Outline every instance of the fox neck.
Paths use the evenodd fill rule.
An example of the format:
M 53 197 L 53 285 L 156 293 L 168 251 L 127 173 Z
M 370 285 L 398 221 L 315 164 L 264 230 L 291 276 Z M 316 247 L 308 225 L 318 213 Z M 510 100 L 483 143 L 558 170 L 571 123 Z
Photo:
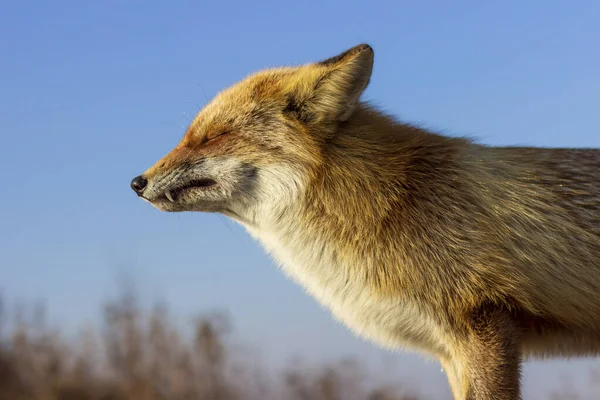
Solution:
M 429 188 L 444 179 L 444 171 L 451 170 L 465 145 L 465 140 L 445 137 L 410 126 L 399 123 L 366 105 L 361 105 L 349 120 L 339 125 L 335 133 L 324 145 L 322 158 L 316 167 L 300 172 L 291 166 L 273 166 L 262 171 L 263 186 L 268 188 L 258 206 L 248 208 L 236 218 L 250 229 L 254 236 L 260 232 L 279 237 L 294 236 L 301 232 L 303 237 L 321 237 L 325 239 L 372 236 L 378 234 L 390 237 L 379 230 L 393 228 L 382 222 L 401 219 L 408 200 L 419 195 L 430 195 Z

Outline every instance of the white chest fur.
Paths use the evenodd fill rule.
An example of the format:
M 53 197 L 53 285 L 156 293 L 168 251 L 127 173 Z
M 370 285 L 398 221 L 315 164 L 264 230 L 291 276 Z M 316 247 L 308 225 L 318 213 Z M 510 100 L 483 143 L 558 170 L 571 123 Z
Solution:
M 258 231 L 248 227 L 248 231 L 256 238 L 261 241 L 266 251 L 272 255 L 288 276 L 300 284 L 323 305 L 331 311 L 335 318 L 342 322 L 358 335 L 371 340 L 383 346 L 392 348 L 407 347 L 438 353 L 443 351 L 439 339 L 440 329 L 433 319 L 415 304 L 402 299 L 394 299 L 382 300 L 369 293 L 369 289 L 361 277 L 351 273 L 358 270 L 357 265 L 350 268 L 343 264 L 327 244 L 315 238 L 310 239 L 298 232 L 279 235 L 266 231 Z

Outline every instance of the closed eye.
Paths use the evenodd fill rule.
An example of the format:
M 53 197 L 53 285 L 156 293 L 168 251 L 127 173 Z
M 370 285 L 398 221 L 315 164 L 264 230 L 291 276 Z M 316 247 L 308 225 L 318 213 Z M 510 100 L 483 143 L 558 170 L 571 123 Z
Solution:
M 208 134 L 206 137 L 206 141 L 209 141 L 214 139 L 218 137 L 226 134 L 230 132 L 225 130 L 223 131 L 217 131 L 214 133 Z

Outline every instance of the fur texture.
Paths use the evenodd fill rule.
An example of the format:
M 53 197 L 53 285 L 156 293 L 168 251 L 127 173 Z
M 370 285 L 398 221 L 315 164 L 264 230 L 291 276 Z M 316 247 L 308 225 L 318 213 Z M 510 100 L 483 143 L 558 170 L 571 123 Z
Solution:
M 358 100 L 371 77 L 374 55 L 370 46 L 361 45 L 322 62 L 258 72 L 216 96 L 195 118 L 180 144 L 141 176 L 145 185 L 135 187 L 137 194 L 161 210 L 220 212 L 243 224 L 276 260 L 288 276 L 299 283 L 353 331 L 385 347 L 415 349 L 438 358 L 444 367 L 456 399 L 519 399 L 519 371 L 522 357 L 597 355 L 600 351 L 600 150 L 499 147 L 484 146 L 462 138 L 447 137 L 399 122 Z

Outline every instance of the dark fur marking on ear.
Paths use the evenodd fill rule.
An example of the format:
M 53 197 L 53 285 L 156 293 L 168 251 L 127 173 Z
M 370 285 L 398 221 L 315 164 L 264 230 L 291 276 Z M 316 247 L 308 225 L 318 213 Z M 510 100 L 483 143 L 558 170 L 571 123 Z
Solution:
M 286 105 L 283 110 L 284 113 L 299 113 L 301 110 L 302 105 L 301 104 L 293 95 L 289 95 L 287 99 L 287 101 Z
M 317 63 L 318 65 L 327 66 L 335 64 L 344 59 L 348 56 L 365 50 L 372 50 L 371 46 L 367 44 L 361 44 L 349 49 L 338 55 L 329 58 L 324 60 Z
M 312 113 L 308 111 L 305 102 L 301 101 L 291 94 L 287 99 L 287 103 L 283 110 L 283 113 L 289 115 L 298 120 L 304 123 L 310 122 L 314 117 Z

